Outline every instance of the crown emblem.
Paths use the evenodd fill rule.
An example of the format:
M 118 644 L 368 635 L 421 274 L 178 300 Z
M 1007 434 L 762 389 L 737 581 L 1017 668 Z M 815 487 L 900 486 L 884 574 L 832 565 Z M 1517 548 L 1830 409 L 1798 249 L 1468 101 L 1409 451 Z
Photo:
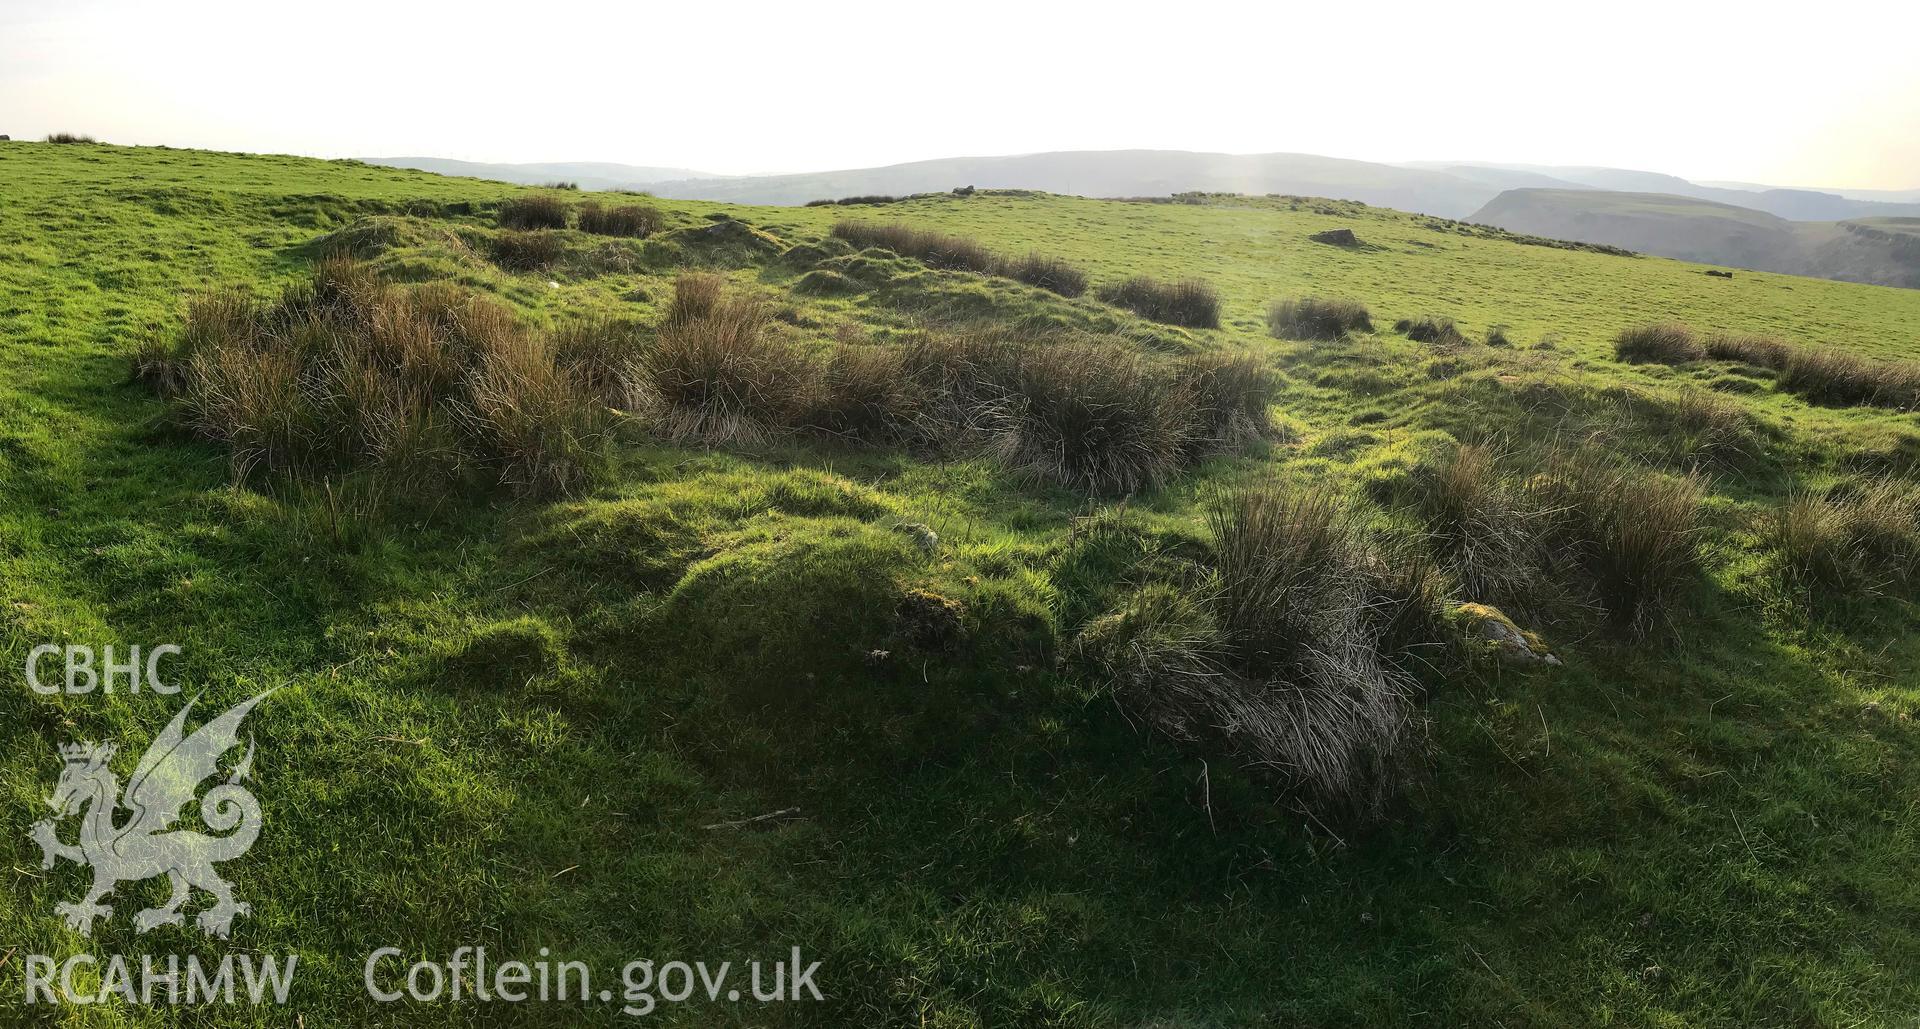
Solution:
M 61 745 L 59 749 L 61 758 L 68 764 L 89 764 L 97 762 L 104 762 L 112 756 L 115 748 L 109 744 L 96 744 L 89 742 Z

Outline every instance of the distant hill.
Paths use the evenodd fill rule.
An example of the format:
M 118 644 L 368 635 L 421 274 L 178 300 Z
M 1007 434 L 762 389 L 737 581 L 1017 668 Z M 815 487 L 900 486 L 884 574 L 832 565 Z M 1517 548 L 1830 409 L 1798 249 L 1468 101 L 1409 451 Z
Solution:
M 1546 189 L 1663 194 L 1711 201 L 1804 222 L 1920 215 L 1920 192 L 1829 191 L 1775 188 L 1751 184 L 1702 184 L 1662 173 L 1599 167 L 1569 167 L 1450 162 L 1379 163 L 1296 153 L 1242 155 L 1156 150 L 1051 152 L 1011 156 L 949 158 L 876 167 L 766 176 L 723 176 L 686 169 L 591 162 L 490 164 L 425 157 L 372 158 L 367 163 L 527 184 L 568 181 L 590 190 L 635 189 L 672 199 L 700 199 L 749 204 L 788 205 L 853 196 L 942 192 L 963 186 L 1020 189 L 1093 197 L 1162 196 L 1183 192 L 1226 192 L 1320 196 L 1451 218 L 1465 218 L 1509 189 Z
M 652 182 L 667 180 L 690 180 L 714 177 L 706 173 L 686 168 L 638 166 L 601 162 L 562 162 L 519 164 L 494 164 L 428 157 L 363 158 L 367 164 L 426 171 L 440 174 L 536 185 L 560 181 L 571 182 L 589 190 L 642 189 Z
M 1743 207 L 1698 198 L 1666 194 L 1569 190 L 1514 189 L 1499 195 L 1468 220 L 1523 233 L 1624 247 L 1640 252 L 1702 263 L 1920 289 L 1920 217 L 1888 217 L 1825 221 L 1795 221 Z
M 1821 187 L 1815 190 L 1803 190 L 1830 194 L 1853 200 L 1900 204 L 1920 204 L 1920 189 L 1898 190 L 1883 190 Z M 1723 181 L 1701 180 L 1697 185 L 1752 192 L 1765 192 L 1782 188 L 1777 186 L 1735 181 Z
M 1124 150 L 942 159 L 881 167 L 778 176 L 703 179 L 656 183 L 648 188 L 662 197 L 783 205 L 855 195 L 899 195 L 950 190 L 957 187 L 1017 188 L 1088 197 L 1159 196 L 1191 191 L 1314 195 L 1455 218 L 1471 213 L 1504 188 L 1433 170 L 1301 154 L 1240 155 L 1148 150 Z
M 1838 191 L 1782 188 L 1753 184 L 1703 184 L 1663 173 L 1600 167 L 1515 166 L 1473 166 L 1477 168 L 1547 176 L 1561 180 L 1576 188 L 1689 197 L 1760 211 L 1795 221 L 1832 221 L 1856 218 L 1920 215 L 1920 191 L 1888 191 L 1880 195 L 1868 195 L 1873 191 Z M 1514 182 L 1509 188 L 1553 187 L 1546 183 Z
M 1522 188 L 1549 188 L 1572 189 L 1591 188 L 1572 181 L 1533 171 L 1487 166 L 1455 164 L 1430 165 L 1435 170 L 1502 190 Z

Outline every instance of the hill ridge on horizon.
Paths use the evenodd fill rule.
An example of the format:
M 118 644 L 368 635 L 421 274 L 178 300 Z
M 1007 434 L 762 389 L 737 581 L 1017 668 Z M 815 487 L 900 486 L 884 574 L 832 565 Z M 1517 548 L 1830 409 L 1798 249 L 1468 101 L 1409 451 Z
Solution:
M 372 158 L 371 164 L 532 184 L 566 180 L 588 189 L 632 189 L 666 198 L 789 206 L 855 196 L 897 196 L 941 192 L 968 186 L 1096 197 L 1164 196 L 1192 192 L 1319 196 L 1459 220 L 1478 221 L 1510 230 L 1726 266 L 1920 288 L 1920 264 L 1904 227 L 1872 225 L 1874 220 L 1920 215 L 1920 204 L 1852 199 L 1836 192 L 1766 187 L 1756 190 L 1702 184 L 1663 173 L 1591 166 L 1508 165 L 1470 162 L 1419 162 L 1392 164 L 1285 151 L 1251 154 L 1135 148 L 1092 151 L 1046 151 L 1013 155 L 936 158 L 883 166 L 776 175 L 724 176 L 684 169 L 583 162 L 496 165 L 425 158 Z M 1700 218 L 1703 203 L 1773 218 L 1733 234 Z M 1629 219 L 1617 197 L 1671 197 L 1681 204 L 1636 204 Z
M 494 163 L 412 156 L 363 159 L 373 164 L 534 184 L 560 177 L 589 189 L 638 188 L 674 199 L 726 199 L 738 202 L 789 205 L 864 193 L 890 195 L 944 190 L 969 185 L 1103 196 L 1149 195 L 1162 186 L 1169 192 L 1226 191 L 1300 193 L 1294 188 L 1215 189 L 1218 178 L 1281 180 L 1336 168 L 1368 176 L 1356 183 L 1309 179 L 1335 188 L 1329 198 L 1354 200 L 1449 217 L 1460 217 L 1485 204 L 1504 189 L 1540 187 L 1664 193 L 1718 201 L 1800 221 L 1826 221 L 1920 213 L 1920 190 L 1863 190 L 1701 182 L 1660 172 L 1598 166 L 1567 166 L 1482 162 L 1474 160 L 1381 162 L 1285 150 L 1240 154 L 1221 151 L 1118 148 L 1099 150 L 1036 151 L 998 155 L 962 155 L 871 166 L 770 174 L 726 175 L 693 169 L 590 161 Z M 1033 182 L 963 182 L 951 180 L 1009 167 L 1034 174 L 1106 185 L 1114 191 L 1090 193 Z M 1150 170 L 1094 168 L 1118 160 L 1153 162 Z M 1349 193 L 1406 194 L 1398 203 Z M 835 186 L 861 187 L 850 193 L 833 193 Z
M 1715 200 L 1660 193 L 1541 189 L 1506 190 L 1468 220 L 1517 232 L 1582 242 L 1603 244 L 1686 261 L 1887 286 L 1920 288 L 1920 219 L 1898 215 L 1825 221 L 1797 221 Z

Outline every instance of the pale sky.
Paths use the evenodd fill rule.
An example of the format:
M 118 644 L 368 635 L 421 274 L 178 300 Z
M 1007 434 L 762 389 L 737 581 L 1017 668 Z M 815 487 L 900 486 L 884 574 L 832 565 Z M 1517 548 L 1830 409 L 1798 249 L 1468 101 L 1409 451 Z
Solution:
M 1469 160 L 1639 168 L 1698 178 L 1840 188 L 1920 189 L 1920 2 L 1729 3 L 1353 2 L 1309 5 L 1201 0 L 1164 4 L 1002 2 L 570 2 L 466 3 L 93 0 L 0 0 L 0 132 L 33 139 L 53 131 L 86 132 L 107 141 L 330 156 L 434 156 L 505 162 L 596 160 L 740 173 L 827 170 L 950 156 L 1140 147 L 1249 153 L 1285 151 L 1382 161 Z

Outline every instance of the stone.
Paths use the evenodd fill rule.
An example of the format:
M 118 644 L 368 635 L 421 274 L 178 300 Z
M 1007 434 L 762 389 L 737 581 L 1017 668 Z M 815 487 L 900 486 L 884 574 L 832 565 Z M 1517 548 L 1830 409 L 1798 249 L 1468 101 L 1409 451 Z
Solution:
M 937 533 L 924 523 L 903 523 L 894 527 L 895 531 L 907 536 L 924 555 L 931 556 L 937 553 L 940 543 Z
M 1453 611 L 1454 620 L 1466 631 L 1504 659 L 1519 664 L 1559 666 L 1563 663 L 1539 635 L 1522 629 L 1497 608 L 1490 605 L 1469 602 L 1460 604 Z

